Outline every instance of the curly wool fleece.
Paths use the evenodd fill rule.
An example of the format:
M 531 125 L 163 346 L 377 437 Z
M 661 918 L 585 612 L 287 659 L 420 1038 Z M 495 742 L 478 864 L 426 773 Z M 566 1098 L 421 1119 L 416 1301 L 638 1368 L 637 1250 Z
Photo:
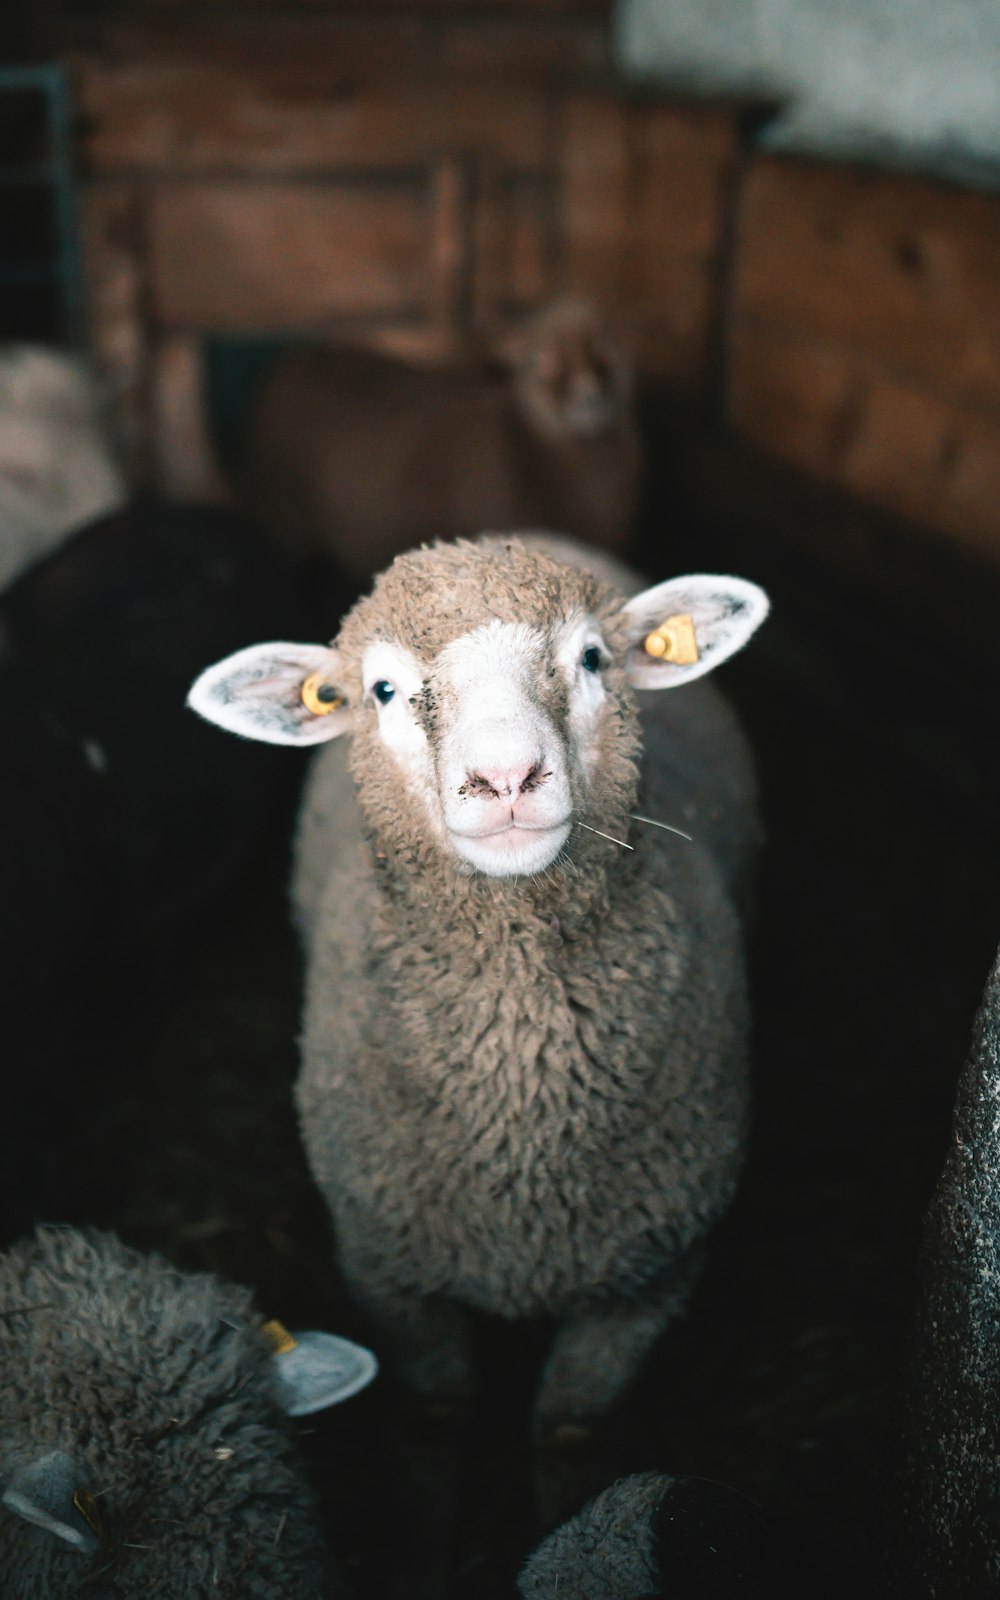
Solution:
M 109 1234 L 45 1227 L 0 1258 L 0 1489 L 21 1469 L 52 1452 L 65 1452 L 80 1469 L 80 1488 L 93 1495 L 103 1532 L 102 1547 L 92 1558 L 0 1504 L 0 1570 L 4 1600 L 66 1600 L 79 1592 L 97 1600 L 213 1600 L 226 1595 L 243 1600 L 325 1600 L 344 1591 L 330 1586 L 308 1487 L 292 1458 L 290 1437 L 272 1390 L 272 1361 L 249 1291 L 205 1274 L 181 1274 L 160 1257 L 132 1251 Z
M 356 710 L 349 762 L 358 795 L 354 801 L 339 740 L 319 754 L 305 803 L 298 864 L 303 906 L 314 896 L 299 1107 L 310 1164 L 335 1216 L 342 1266 L 370 1306 L 440 1295 L 502 1315 L 568 1314 L 625 1299 L 668 1298 L 682 1258 L 726 1207 L 741 1163 L 746 1113 L 746 996 L 739 924 L 718 861 L 703 842 L 666 841 L 647 829 L 631 854 L 579 829 L 546 873 L 508 879 L 474 875 L 433 836 L 418 796 L 408 790 L 377 732 L 375 708 L 361 702 L 360 657 L 372 640 L 398 641 L 429 667 L 415 710 L 432 745 L 449 705 L 436 699 L 432 661 L 447 641 L 494 617 L 552 630 L 569 612 L 590 612 L 598 621 L 611 657 L 591 784 L 573 793 L 575 816 L 622 838 L 636 800 L 640 740 L 635 698 L 627 684 L 621 596 L 589 574 L 514 542 L 437 546 L 400 557 L 347 618 L 336 643 L 339 675 Z M 654 815 L 671 817 L 671 795 L 650 791 L 645 800 Z M 553 676 L 541 689 L 556 704 L 561 689 Z M 754 832 L 752 819 L 734 818 L 733 832 Z
M 950 1146 L 924 1222 L 918 1298 L 905 1378 L 901 1460 L 891 1495 L 889 1591 L 905 1600 L 914 1595 L 933 1595 L 936 1600 L 961 1600 L 1000 1593 L 1000 1528 L 997 1517 L 1000 1451 L 1000 1215 L 1000 958 L 997 953 L 975 1022 L 971 1049 L 958 1083 Z
M 678 1600 L 799 1600 L 826 1590 L 818 1573 L 804 1560 L 795 1531 L 781 1524 L 745 1495 L 716 1481 L 649 1472 L 619 1480 L 546 1538 L 527 1561 L 517 1584 L 524 1600 Z

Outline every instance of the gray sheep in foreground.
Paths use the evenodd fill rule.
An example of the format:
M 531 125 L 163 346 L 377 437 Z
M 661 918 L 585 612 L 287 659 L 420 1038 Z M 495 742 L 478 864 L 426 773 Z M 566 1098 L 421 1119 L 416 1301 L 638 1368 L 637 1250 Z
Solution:
M 79 528 L 121 506 L 127 497 L 125 477 L 112 448 L 109 428 L 95 376 L 80 358 L 41 346 L 16 344 L 0 345 L 0 591 L 8 586 L 20 573 L 46 555 Z
M 926 1217 L 920 1264 L 921 1286 L 906 1375 L 902 1472 L 891 1503 L 890 1589 L 908 1600 L 975 1600 L 1000 1593 L 1000 957 L 998 953 L 977 1015 L 969 1058 L 959 1081 L 950 1147 Z
M 330 1600 L 345 1593 L 327 1565 L 309 1488 L 294 1456 L 285 1413 L 304 1415 L 356 1392 L 375 1371 L 369 1352 L 326 1334 L 302 1334 L 295 1349 L 272 1351 L 249 1291 L 205 1274 L 182 1274 L 157 1255 L 141 1255 L 108 1234 L 47 1226 L 0 1257 L 0 1569 L 4 1600 L 66 1600 L 79 1592 L 98 1600 L 199 1600 L 228 1595 L 245 1600 Z
M 808 1575 L 795 1545 L 758 1505 L 737 1491 L 703 1478 L 678 1478 L 651 1472 L 619 1480 L 547 1537 L 528 1560 L 517 1582 L 523 1600 L 801 1600 L 821 1594 L 815 1576 Z
M 706 727 L 678 711 L 678 751 L 654 752 L 640 789 L 637 689 L 669 688 L 704 674 L 744 644 L 768 610 L 763 592 L 741 579 L 699 576 L 664 582 L 627 600 L 590 570 L 602 561 L 580 550 L 570 563 L 514 538 L 427 546 L 398 558 L 347 616 L 333 646 L 258 645 L 208 669 L 191 689 L 190 705 L 225 728 L 281 744 L 314 744 L 350 730 L 350 784 L 336 744 L 315 764 L 305 805 L 299 875 L 309 943 L 303 1066 L 296 1093 L 310 1166 L 335 1216 L 341 1266 L 410 1388 L 435 1405 L 465 1403 L 474 1384 L 464 1306 L 512 1317 L 547 1315 L 559 1321 L 535 1413 L 542 1443 L 578 1441 L 632 1379 L 655 1338 L 684 1305 L 705 1233 L 729 1204 L 742 1162 L 747 1111 L 745 978 L 739 921 L 726 878 L 739 876 L 756 819 L 724 812 L 726 795 L 751 789 L 740 733 L 714 698 L 702 701 Z M 700 654 L 689 665 L 656 659 L 643 644 L 667 617 L 691 617 Z M 630 820 L 635 810 L 694 832 L 691 843 Z M 670 745 L 671 715 L 655 717 L 655 738 Z

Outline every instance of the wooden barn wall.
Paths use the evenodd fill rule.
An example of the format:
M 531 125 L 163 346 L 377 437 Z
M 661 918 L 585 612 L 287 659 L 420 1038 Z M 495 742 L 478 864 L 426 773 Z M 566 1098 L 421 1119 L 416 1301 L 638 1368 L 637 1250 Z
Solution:
M 727 406 L 733 428 L 756 445 L 885 511 L 921 523 L 1000 564 L 1000 197 L 897 175 L 824 163 L 765 158 L 755 161 L 740 198 L 735 252 Z
M 84 213 L 92 337 L 126 401 L 137 467 L 168 490 L 192 492 L 202 474 L 189 415 L 204 336 L 290 334 L 321 328 L 432 356 L 472 330 L 488 330 L 561 292 L 581 292 L 623 309 L 648 370 L 685 385 L 699 384 L 714 324 L 723 222 L 737 141 L 731 112 L 626 102 L 613 88 L 583 87 L 606 75 L 606 25 L 588 16 L 482 21 L 331 17 L 277 25 L 267 20 L 105 29 L 98 50 L 77 52 L 74 64 L 83 131 Z
M 1000 561 L 1000 198 L 881 172 L 755 154 L 745 147 L 738 108 L 629 97 L 609 73 L 607 5 L 585 0 L 509 0 L 473 15 L 455 0 L 427 12 L 416 3 L 277 19 L 253 9 L 185 22 L 180 4 L 150 0 L 145 21 L 106 26 L 72 57 L 83 135 L 85 235 L 93 341 L 121 396 L 137 475 L 174 494 L 213 491 L 201 406 L 201 347 L 206 336 L 290 335 L 320 328 L 430 357 L 561 292 L 590 294 L 618 311 L 647 373 L 709 401 L 739 437 L 828 484 Z

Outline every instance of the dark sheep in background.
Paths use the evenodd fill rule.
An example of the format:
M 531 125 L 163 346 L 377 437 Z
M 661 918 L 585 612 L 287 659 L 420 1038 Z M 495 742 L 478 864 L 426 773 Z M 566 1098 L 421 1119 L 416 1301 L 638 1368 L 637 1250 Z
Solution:
M 418 366 L 367 349 L 311 345 L 282 357 L 263 379 L 248 431 L 244 475 L 246 508 L 291 549 L 328 551 L 357 580 L 367 581 L 397 554 L 431 538 L 469 537 L 483 529 L 553 528 L 609 549 L 621 549 L 630 535 L 639 492 L 639 449 L 630 358 L 607 318 L 589 303 L 558 301 L 501 343 L 498 360 L 472 354 L 439 366 Z
M 183 1274 L 158 1255 L 141 1255 L 108 1234 L 47 1226 L 0 1257 L 0 1571 L 8 1600 L 66 1600 L 77 1593 L 123 1600 L 192 1600 L 227 1595 L 244 1600 L 329 1600 L 345 1593 L 325 1554 L 309 1487 L 295 1456 L 285 1414 L 303 1414 L 348 1397 L 370 1380 L 375 1366 L 367 1351 L 327 1335 L 300 1335 L 301 1345 L 281 1353 L 282 1339 L 270 1339 L 248 1291 L 207 1274 Z

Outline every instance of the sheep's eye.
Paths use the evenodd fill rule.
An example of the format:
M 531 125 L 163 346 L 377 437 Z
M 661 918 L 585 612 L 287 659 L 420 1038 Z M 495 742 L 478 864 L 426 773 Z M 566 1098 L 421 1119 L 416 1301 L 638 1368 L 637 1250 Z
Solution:
M 583 669 L 591 673 L 596 673 L 600 670 L 601 664 L 601 653 L 598 647 L 594 646 L 589 646 L 583 653 L 581 660 L 581 665 Z
M 395 688 L 393 684 L 387 680 L 377 680 L 372 687 L 372 693 L 379 704 L 386 705 L 393 699 L 395 692 Z

